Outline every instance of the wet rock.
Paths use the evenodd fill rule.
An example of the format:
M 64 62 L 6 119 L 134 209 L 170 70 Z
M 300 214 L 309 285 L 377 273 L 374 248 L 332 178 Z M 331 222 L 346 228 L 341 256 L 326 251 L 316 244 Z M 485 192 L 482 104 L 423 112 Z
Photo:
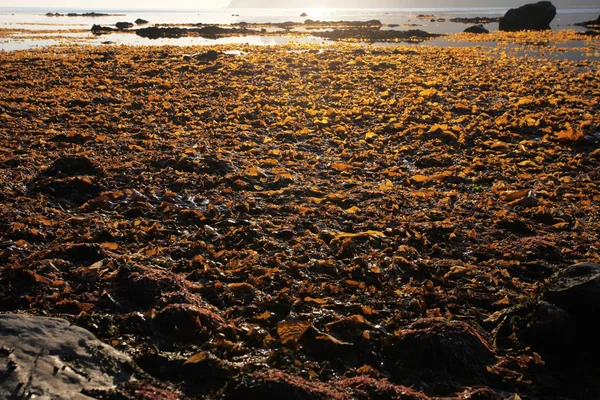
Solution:
M 309 15 L 305 12 L 304 12 L 299 16 L 302 17 L 306 17 Z
M 229 400 L 240 399 L 278 399 L 301 400 L 349 400 L 352 398 L 350 394 L 337 390 L 333 387 L 324 383 L 319 382 L 307 381 L 297 376 L 293 376 L 276 369 L 266 371 L 256 372 L 241 376 L 237 381 L 226 387 L 223 398 Z
M 119 30 L 123 30 L 131 28 L 135 25 L 134 24 L 129 22 L 118 22 L 115 25 Z
M 571 353 L 573 348 L 576 331 L 574 321 L 567 312 L 545 301 L 515 306 L 507 311 L 498 326 L 494 331 L 494 345 L 501 349 L 523 349 L 529 346 L 534 351 L 539 353 L 543 359 L 554 359 L 558 361 Z
M 117 292 L 121 298 L 135 306 L 146 307 L 155 306 L 163 295 L 175 292 L 180 293 L 184 293 L 184 287 L 183 280 L 174 273 L 140 265 L 128 264 L 120 268 L 117 278 Z
M 55 160 L 52 165 L 42 172 L 41 175 L 57 177 L 76 176 L 100 176 L 104 174 L 104 172 L 98 164 L 86 157 L 78 156 L 65 156 Z
M 46 256 L 46 258 L 53 259 L 63 259 L 75 265 L 90 265 L 107 257 L 105 250 L 99 244 L 85 243 L 80 243 L 76 244 L 70 244 L 62 245 L 50 251 Z
M 458 384 L 470 384 L 485 381 L 486 367 L 495 361 L 494 352 L 484 337 L 469 325 L 459 321 L 451 321 L 440 318 L 418 320 L 406 329 L 396 332 L 395 336 L 389 340 L 384 349 L 385 364 L 391 375 L 390 380 L 395 383 L 408 383 L 421 382 L 425 385 L 452 386 Z
M 488 31 L 483 25 L 479 24 L 480 25 L 474 25 L 470 27 L 465 29 L 464 32 L 469 33 L 481 34 L 485 34 L 489 33 L 489 29 Z
M 176 342 L 187 343 L 202 343 L 208 339 L 211 335 L 221 330 L 225 326 L 225 321 L 208 307 L 201 307 L 188 304 L 172 304 L 167 306 L 158 312 L 153 322 L 157 331 Z
M 99 196 L 105 189 L 97 181 L 86 176 L 75 176 L 62 179 L 49 177 L 51 178 L 36 180 L 30 187 L 30 195 L 43 194 L 62 203 L 80 206 L 90 200 Z
M 139 18 L 135 20 L 135 24 L 139 25 L 143 25 L 148 23 L 150 22 L 146 20 L 141 18 Z
M 562 269 L 550 277 L 547 282 L 547 289 L 543 297 L 550 302 L 574 315 L 596 313 L 600 313 L 600 264 L 585 262 L 572 265 Z
M 114 389 L 117 385 L 132 380 L 135 369 L 133 362 L 126 356 L 96 339 L 89 331 L 77 326 L 73 326 L 67 321 L 62 319 L 10 314 L 0 315 L 0 378 L 0 398 L 54 398 L 87 399 L 91 397 L 83 395 L 81 391 L 106 391 Z
M 110 27 L 94 24 L 91 29 L 91 32 L 95 34 L 109 33 L 117 30 L 117 29 Z
M 167 27 L 163 28 L 155 27 L 149 27 L 136 30 L 136 34 L 139 36 L 152 39 L 165 38 L 180 38 L 186 34 L 186 29 L 175 27 Z
M 556 15 L 556 7 L 549 1 L 541 1 L 537 3 L 527 4 L 518 8 L 510 9 L 507 12 L 500 20 L 499 25 L 499 30 L 504 31 L 538 30 L 546 30 L 550 29 L 550 24 Z

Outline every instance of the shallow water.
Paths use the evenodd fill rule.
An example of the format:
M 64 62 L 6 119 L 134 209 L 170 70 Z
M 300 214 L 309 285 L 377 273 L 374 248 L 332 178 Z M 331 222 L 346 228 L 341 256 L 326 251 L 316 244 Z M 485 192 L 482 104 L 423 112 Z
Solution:
M 215 39 L 196 37 L 149 39 L 130 34 L 92 35 L 89 30 L 93 24 L 112 25 L 120 21 L 133 21 L 139 17 L 157 24 L 189 24 L 193 23 L 228 24 L 243 22 L 254 23 L 302 22 L 307 19 L 331 21 L 353 21 L 377 19 L 386 24 L 397 24 L 399 30 L 420 29 L 433 33 L 451 34 L 463 31 L 469 24 L 449 22 L 450 18 L 483 16 L 492 17 L 503 15 L 508 8 L 417 9 L 314 9 L 310 10 L 294 9 L 210 9 L 185 11 L 147 10 L 108 10 L 37 8 L 12 8 L 0 7 L 0 28 L 20 31 L 0 38 L 0 50 L 10 51 L 72 43 L 98 45 L 170 45 L 181 46 L 237 44 L 264 45 L 288 44 L 292 43 L 326 45 L 334 42 L 311 36 L 291 38 L 285 35 L 232 37 Z M 600 12 L 599 7 L 588 9 L 560 9 L 552 25 L 553 29 L 585 29 L 572 24 L 579 22 L 595 19 Z M 456 42 L 447 38 L 439 38 L 419 43 L 374 43 L 379 46 L 411 45 L 416 46 L 467 47 L 478 46 L 494 48 L 498 45 L 493 42 Z M 72 12 L 83 13 L 92 11 L 125 15 L 119 16 L 91 17 L 45 16 L 46 12 Z M 569 51 L 550 54 L 551 58 L 580 59 L 594 57 L 594 52 L 575 49 Z M 430 22 L 431 18 L 417 18 L 419 14 L 434 15 L 436 19 L 445 18 L 446 22 Z M 492 31 L 499 29 L 497 23 L 490 23 L 485 26 Z M 304 10 L 308 13 L 308 17 L 299 17 Z M 543 56 L 543 51 L 536 52 Z

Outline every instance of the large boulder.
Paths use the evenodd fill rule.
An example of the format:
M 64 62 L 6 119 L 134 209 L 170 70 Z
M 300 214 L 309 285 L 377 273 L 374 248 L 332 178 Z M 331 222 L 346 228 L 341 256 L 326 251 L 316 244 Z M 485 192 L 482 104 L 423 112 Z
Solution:
M 112 390 L 119 384 L 131 381 L 135 370 L 134 364 L 128 357 L 96 339 L 89 331 L 77 326 L 73 326 L 67 321 L 63 319 L 11 314 L 0 315 L 0 382 L 0 398 L 91 399 L 87 394 Z
M 550 29 L 550 24 L 556 15 L 556 7 L 549 1 L 542 1 L 537 3 L 527 4 L 518 8 L 508 10 L 506 14 L 500 19 L 499 28 L 502 31 L 540 30 L 546 30 Z

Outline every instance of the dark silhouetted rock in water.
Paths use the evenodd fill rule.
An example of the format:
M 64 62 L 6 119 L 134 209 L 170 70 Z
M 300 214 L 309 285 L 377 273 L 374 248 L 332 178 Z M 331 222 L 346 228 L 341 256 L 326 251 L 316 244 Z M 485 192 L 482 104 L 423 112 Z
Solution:
M 149 21 L 139 18 L 135 20 L 135 24 L 139 25 L 143 25 L 148 23 Z
M 542 1 L 537 3 L 527 4 L 518 8 L 508 10 L 506 14 L 500 19 L 499 28 L 502 31 L 540 30 L 546 30 L 550 29 L 550 24 L 556 15 L 556 8 L 550 1 Z
M 128 357 L 98 340 L 88 331 L 80 327 L 72 325 L 64 319 L 11 314 L 0 315 L 0 399 L 19 398 L 88 399 L 82 392 L 112 390 L 118 385 L 131 380 L 136 367 Z
M 463 31 L 469 33 L 481 34 L 485 34 L 489 33 L 489 29 L 488 31 L 483 25 L 479 24 L 480 25 L 475 25 L 468 28 Z
M 94 24 L 91 29 L 91 32 L 95 34 L 109 33 L 115 31 L 116 31 L 116 29 L 111 27 L 103 26 L 95 24 Z
M 500 21 L 500 17 L 476 17 L 470 18 L 461 17 L 457 18 L 453 18 L 449 20 L 454 23 L 475 24 L 479 24 L 496 23 Z
M 127 22 L 117 22 L 116 25 L 116 27 L 120 30 L 128 29 L 133 27 L 134 25 L 133 23 Z
M 304 12 L 299 16 L 303 17 L 307 17 L 308 16 L 307 13 Z
M 581 26 L 591 29 L 600 30 L 600 15 L 596 20 L 588 21 L 574 24 L 574 25 Z

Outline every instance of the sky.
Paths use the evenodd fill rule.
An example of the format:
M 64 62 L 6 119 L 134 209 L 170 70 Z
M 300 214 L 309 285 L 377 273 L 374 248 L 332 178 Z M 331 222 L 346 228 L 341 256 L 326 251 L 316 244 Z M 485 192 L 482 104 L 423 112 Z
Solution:
M 42 7 L 52 9 L 66 8 L 79 9 L 197 9 L 226 7 L 232 0 L 89 0 L 85 1 L 71 0 L 0 0 L 0 7 Z M 375 3 L 388 4 L 398 4 L 397 7 L 444 7 L 460 6 L 465 7 L 499 7 L 520 5 L 538 0 L 376 0 L 372 1 L 362 0 L 351 0 L 351 3 L 363 3 L 367 6 L 376 7 Z M 337 6 L 349 3 L 343 0 L 233 0 L 235 4 L 254 5 L 262 3 L 268 6 L 278 6 L 302 8 L 303 4 L 308 7 L 321 6 Z M 552 0 L 556 6 L 600 6 L 600 0 Z
M 91 9 L 167 9 L 171 8 L 176 9 L 193 9 L 216 8 L 225 7 L 229 4 L 230 0 L 88 0 L 84 1 L 72 0 L 0 0 L 0 7 L 42 7 L 52 9 L 56 8 Z

